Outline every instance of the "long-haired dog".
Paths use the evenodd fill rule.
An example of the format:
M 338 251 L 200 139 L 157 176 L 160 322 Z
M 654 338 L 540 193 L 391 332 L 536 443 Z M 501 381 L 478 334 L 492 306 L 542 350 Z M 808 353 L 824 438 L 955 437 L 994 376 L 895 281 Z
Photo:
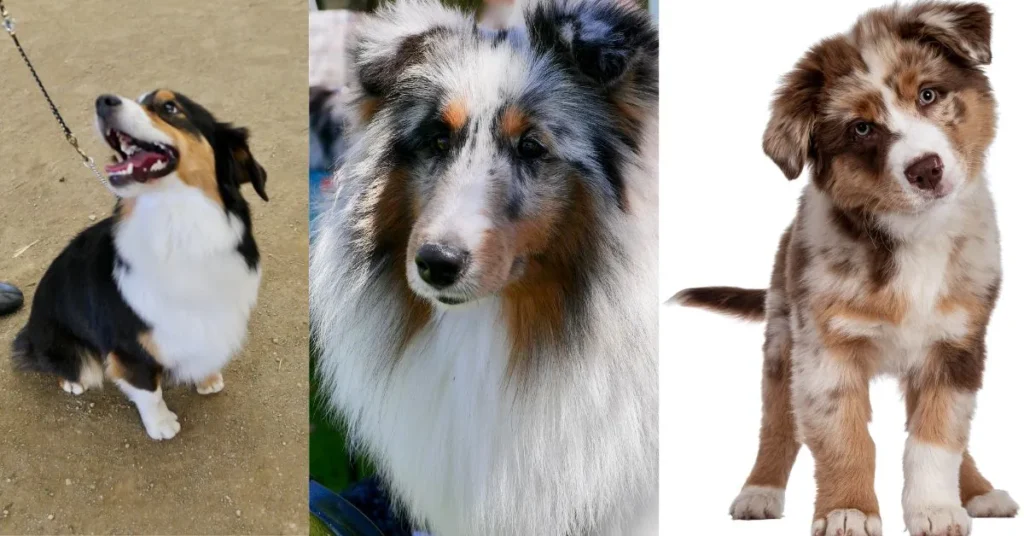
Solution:
M 995 134 L 995 101 L 982 66 L 990 63 L 990 13 L 983 5 L 927 2 L 879 9 L 864 14 L 849 33 L 829 38 L 814 46 L 782 81 L 764 137 L 764 150 L 792 180 L 808 165 L 811 173 L 794 221 L 782 237 L 768 291 L 721 287 L 690 289 L 677 294 L 678 301 L 752 319 L 767 319 L 763 384 L 763 421 L 757 462 L 731 512 L 738 519 L 778 518 L 782 515 L 784 487 L 802 442 L 815 456 L 817 491 L 813 528 L 814 535 L 880 535 L 882 529 L 874 487 L 874 444 L 867 430 L 871 412 L 867 384 L 879 374 L 899 377 L 906 399 L 908 437 L 904 461 L 903 517 L 911 536 L 967 535 L 971 529 L 970 516 L 1013 516 L 1018 505 L 982 477 L 967 450 L 969 430 L 984 366 L 986 327 L 997 297 L 1001 276 L 998 229 L 984 170 L 986 152 Z
M 413 521 L 438 536 L 491 535 L 645 534 L 656 529 L 658 448 L 656 330 L 657 190 L 657 33 L 645 12 L 609 0 L 544 2 L 526 10 L 525 28 L 480 32 L 470 15 L 443 7 L 438 1 L 408 0 L 389 5 L 361 27 L 352 47 L 355 87 L 351 103 L 351 146 L 338 176 L 332 204 L 315 225 L 310 272 L 312 320 L 329 401 L 346 423 L 355 445 L 374 461 Z
M 101 95 L 96 102 L 96 121 L 99 132 L 115 152 L 115 162 L 106 167 L 110 185 L 118 197 L 113 215 L 80 232 L 51 264 L 37 287 L 28 322 L 13 342 L 14 360 L 20 368 L 54 373 L 65 391 L 78 395 L 111 379 L 136 406 L 149 437 L 168 440 L 180 431 L 177 415 L 168 409 L 161 392 L 164 379 L 194 384 L 201 395 L 218 392 L 225 386 L 220 371 L 244 343 L 249 314 L 256 300 L 260 277 L 260 258 L 251 229 L 250 210 L 239 189 L 249 182 L 265 200 L 265 172 L 249 152 L 247 131 L 216 120 L 207 110 L 182 94 L 158 89 L 135 101 L 114 95 Z

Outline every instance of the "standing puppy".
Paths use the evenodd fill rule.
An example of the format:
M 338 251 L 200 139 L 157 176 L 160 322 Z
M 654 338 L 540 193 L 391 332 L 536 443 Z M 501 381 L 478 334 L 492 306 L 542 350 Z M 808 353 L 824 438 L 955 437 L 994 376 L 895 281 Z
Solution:
M 784 489 L 801 441 L 811 449 L 816 463 L 817 496 L 812 531 L 817 536 L 882 534 L 874 486 L 875 448 L 867 427 L 871 412 L 867 384 L 878 374 L 896 375 L 905 391 L 909 437 L 905 453 L 904 519 L 911 536 L 967 535 L 971 529 L 970 516 L 1013 516 L 1018 506 L 980 475 L 966 448 L 985 357 L 984 335 L 1000 286 L 999 240 L 993 205 L 984 174 L 985 154 L 995 133 L 995 102 L 982 66 L 990 62 L 990 13 L 984 5 L 926 2 L 906 7 L 894 6 L 867 12 L 848 33 L 827 39 L 814 46 L 782 81 L 764 137 L 764 150 L 792 180 L 809 164 L 811 173 L 794 222 L 782 237 L 769 290 L 703 288 L 681 291 L 676 300 L 752 319 L 767 319 L 763 389 L 764 411 L 760 449 L 755 467 L 731 512 L 738 519 L 778 518 L 782 513 Z
M 100 95 L 95 104 L 98 131 L 116 153 L 115 163 L 106 166 L 110 185 L 119 198 L 113 215 L 80 232 L 52 263 L 38 285 L 28 323 L 14 341 L 14 360 L 19 367 L 56 374 L 63 390 L 78 395 L 110 378 L 136 406 L 149 437 L 168 440 L 181 430 L 176 415 L 165 405 L 161 388 L 164 378 L 194 384 L 201 395 L 219 392 L 224 385 L 220 371 L 244 343 L 249 314 L 256 300 L 260 277 L 259 254 L 251 230 L 250 212 L 239 188 L 249 182 L 265 201 L 265 172 L 249 151 L 247 130 L 216 121 L 208 111 L 185 96 L 165 89 L 145 94 L 138 102 L 114 95 Z

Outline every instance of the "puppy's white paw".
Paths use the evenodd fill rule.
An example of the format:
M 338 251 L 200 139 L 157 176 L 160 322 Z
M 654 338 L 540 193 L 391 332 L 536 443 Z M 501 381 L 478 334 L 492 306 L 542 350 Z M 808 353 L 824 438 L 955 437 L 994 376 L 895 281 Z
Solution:
M 784 490 L 779 488 L 759 486 L 748 486 L 743 488 L 730 507 L 730 514 L 734 520 L 754 520 L 777 519 L 781 518 L 784 510 Z
M 143 422 L 148 435 L 155 440 L 172 439 L 180 430 L 180 426 L 177 415 L 171 411 L 164 405 L 156 411 L 154 415 L 151 416 Z
M 823 519 L 816 520 L 812 526 L 812 536 L 882 536 L 882 530 L 881 519 L 876 515 L 867 515 L 856 509 L 833 510 Z
M 969 515 L 974 518 L 1006 518 L 1015 517 L 1019 510 L 1019 506 L 1006 491 L 1000 490 L 993 490 L 986 494 L 977 496 L 968 501 L 966 508 Z
M 913 508 L 905 513 L 907 528 L 910 536 L 967 536 L 971 534 L 971 520 L 966 509 L 959 506 L 937 506 Z
M 60 379 L 59 383 L 62 390 L 68 393 L 75 395 L 80 395 L 85 392 L 86 388 L 81 384 L 76 382 L 72 382 L 64 379 Z
M 225 386 L 222 374 L 218 372 L 206 378 L 196 385 L 197 393 L 201 395 L 207 395 L 221 392 Z

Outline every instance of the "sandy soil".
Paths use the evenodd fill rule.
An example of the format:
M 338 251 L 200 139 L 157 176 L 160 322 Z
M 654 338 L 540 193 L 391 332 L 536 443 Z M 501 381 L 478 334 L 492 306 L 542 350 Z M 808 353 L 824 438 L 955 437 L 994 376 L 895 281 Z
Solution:
M 166 391 L 167 404 L 181 416 L 181 435 L 168 442 L 153 442 L 146 435 L 134 409 L 113 386 L 76 398 L 59 391 L 54 379 L 12 372 L 7 349 L 28 311 L 0 320 L 0 534 L 136 533 L 189 534 L 306 533 L 308 327 L 307 292 L 307 3 L 302 0 L 178 0 L 118 10 L 119 2 L 48 0 L 7 0 L 8 6 L 17 19 L 19 34 L 38 70 L 87 152 L 104 162 L 110 153 L 92 130 L 92 105 L 96 96 L 107 91 L 133 96 L 158 87 L 171 87 L 192 96 L 222 118 L 251 128 L 253 153 L 268 171 L 269 204 L 247 190 L 254 212 L 256 238 L 264 255 L 262 288 L 246 348 L 225 371 L 226 391 L 208 399 L 180 386 Z M 21 286 L 31 300 L 35 285 L 52 259 L 73 235 L 111 210 L 113 198 L 91 177 L 67 145 L 6 34 L 0 31 L 0 278 Z

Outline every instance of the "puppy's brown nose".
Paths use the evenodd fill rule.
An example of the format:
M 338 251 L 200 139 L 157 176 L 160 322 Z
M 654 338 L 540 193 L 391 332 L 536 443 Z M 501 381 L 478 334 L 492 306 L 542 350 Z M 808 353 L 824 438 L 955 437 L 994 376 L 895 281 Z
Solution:
M 935 190 L 941 181 L 943 173 L 943 162 L 937 154 L 931 153 L 921 157 L 913 162 L 905 168 L 905 175 L 908 181 L 918 188 L 925 190 Z

